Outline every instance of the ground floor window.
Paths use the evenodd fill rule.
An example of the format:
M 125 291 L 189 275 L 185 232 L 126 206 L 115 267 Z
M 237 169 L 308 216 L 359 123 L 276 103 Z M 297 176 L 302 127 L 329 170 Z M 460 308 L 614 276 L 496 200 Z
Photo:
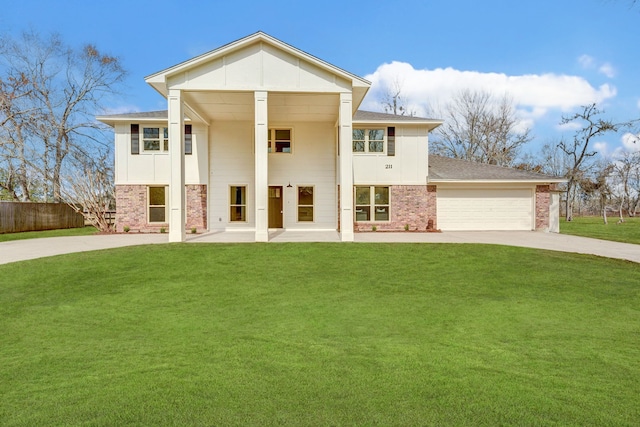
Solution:
M 314 187 L 310 186 L 298 186 L 298 222 L 312 222 L 314 217 L 313 213 L 314 209 Z
M 389 186 L 355 186 L 355 221 L 390 221 Z
M 246 222 L 246 186 L 230 186 L 230 222 Z
M 166 223 L 166 213 L 167 187 L 162 186 L 160 187 L 148 187 L 148 223 Z

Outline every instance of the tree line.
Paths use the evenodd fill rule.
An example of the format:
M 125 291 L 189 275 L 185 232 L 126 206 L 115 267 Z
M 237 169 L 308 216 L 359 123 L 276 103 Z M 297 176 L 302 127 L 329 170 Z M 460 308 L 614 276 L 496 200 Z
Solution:
M 32 31 L 18 37 L 0 36 L 0 200 L 58 202 L 66 202 L 79 211 L 99 210 L 113 204 L 113 178 L 112 139 L 104 134 L 94 117 L 105 99 L 115 94 L 119 86 L 125 80 L 126 73 L 119 58 L 100 52 L 96 46 L 89 44 L 76 48 L 65 44 L 58 35 L 43 36 Z
M 444 119 L 444 123 L 435 132 L 430 141 L 430 151 L 435 154 L 477 162 L 517 168 L 565 178 L 567 182 L 558 187 L 564 194 L 564 212 L 567 222 L 572 220 L 576 207 L 589 213 L 601 213 L 606 221 L 607 212 L 615 210 L 624 221 L 623 212 L 633 217 L 640 208 L 640 135 L 628 133 L 626 137 L 639 147 L 634 151 L 619 151 L 609 157 L 599 156 L 593 144 L 606 134 L 624 131 L 631 132 L 638 120 L 618 122 L 605 117 L 605 112 L 595 104 L 584 105 L 572 114 L 561 117 L 560 125 L 572 125 L 577 129 L 571 138 L 548 143 L 541 147 L 537 153 L 523 155 L 521 151 L 533 138 L 530 129 L 522 126 L 512 100 L 506 95 L 498 97 L 488 92 L 464 90 L 453 97 L 447 105 L 435 114 Z

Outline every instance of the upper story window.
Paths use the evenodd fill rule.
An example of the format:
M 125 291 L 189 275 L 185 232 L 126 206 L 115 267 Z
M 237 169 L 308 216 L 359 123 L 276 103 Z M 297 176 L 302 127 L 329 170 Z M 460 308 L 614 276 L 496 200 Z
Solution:
M 353 129 L 352 137 L 353 145 L 353 153 L 383 153 L 385 146 L 385 129 Z
M 168 127 L 161 128 L 157 127 L 143 127 L 142 135 L 144 151 L 168 151 L 168 145 L 169 141 L 168 136 Z M 162 139 L 161 136 L 161 130 L 162 132 Z
M 149 152 L 168 153 L 169 149 L 169 134 L 168 127 L 146 127 L 135 124 L 131 124 L 131 154 L 140 154 L 142 146 L 142 152 Z M 193 133 L 191 124 L 184 125 L 184 146 L 185 154 L 190 155 L 193 151 Z M 142 144 L 139 143 L 142 139 Z
M 291 129 L 269 129 L 268 142 L 268 153 L 291 153 L 292 146 Z

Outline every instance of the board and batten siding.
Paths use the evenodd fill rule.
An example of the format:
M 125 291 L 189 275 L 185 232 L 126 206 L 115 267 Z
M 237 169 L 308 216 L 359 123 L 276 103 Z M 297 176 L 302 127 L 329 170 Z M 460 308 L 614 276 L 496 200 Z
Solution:
M 142 136 L 139 141 L 140 147 L 140 154 L 131 154 L 131 135 L 130 131 L 131 123 L 116 123 L 115 128 L 115 185 L 151 185 L 158 184 L 167 185 L 170 180 L 169 152 L 144 152 Z M 192 125 L 192 155 L 185 155 L 185 184 L 207 184 L 208 148 L 207 139 L 208 129 L 203 125 Z M 143 127 L 157 127 L 161 129 L 167 126 L 167 122 L 139 123 L 141 133 Z
M 428 166 L 428 131 L 426 127 L 406 127 L 395 125 L 395 156 L 389 156 L 387 152 L 371 154 L 353 153 L 354 185 L 426 185 Z M 353 127 L 371 129 L 385 127 L 381 125 L 366 125 L 354 124 Z
M 292 153 L 270 153 L 268 160 L 268 186 L 279 186 L 283 187 L 283 227 L 287 229 L 337 229 L 337 212 L 335 142 L 335 123 L 315 122 L 295 122 L 293 123 L 270 123 L 268 128 L 283 128 L 292 129 Z M 254 122 L 229 122 L 214 122 L 210 129 L 210 176 L 209 187 L 210 229 L 255 229 L 255 181 L 253 136 Z M 247 222 L 229 222 L 229 193 L 231 185 L 247 185 Z M 297 222 L 297 186 L 314 186 L 314 222 Z
M 437 191 L 437 206 L 438 228 L 444 231 L 488 230 L 531 230 L 535 229 L 534 216 L 534 202 L 535 188 L 493 187 L 468 187 L 464 188 L 446 187 L 439 185 Z

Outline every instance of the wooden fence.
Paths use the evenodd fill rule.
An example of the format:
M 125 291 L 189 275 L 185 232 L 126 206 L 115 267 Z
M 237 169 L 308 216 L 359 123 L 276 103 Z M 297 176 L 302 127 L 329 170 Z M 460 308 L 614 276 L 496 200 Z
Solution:
M 114 210 L 104 211 L 106 221 L 111 225 L 115 224 L 116 211 Z M 85 223 L 86 226 L 93 225 L 90 220 L 94 218 L 91 213 L 85 211 L 84 215 L 85 219 L 84 223 Z
M 0 234 L 5 233 L 71 228 L 84 227 L 84 217 L 76 212 L 66 204 L 59 203 L 6 202 L 0 200 Z

